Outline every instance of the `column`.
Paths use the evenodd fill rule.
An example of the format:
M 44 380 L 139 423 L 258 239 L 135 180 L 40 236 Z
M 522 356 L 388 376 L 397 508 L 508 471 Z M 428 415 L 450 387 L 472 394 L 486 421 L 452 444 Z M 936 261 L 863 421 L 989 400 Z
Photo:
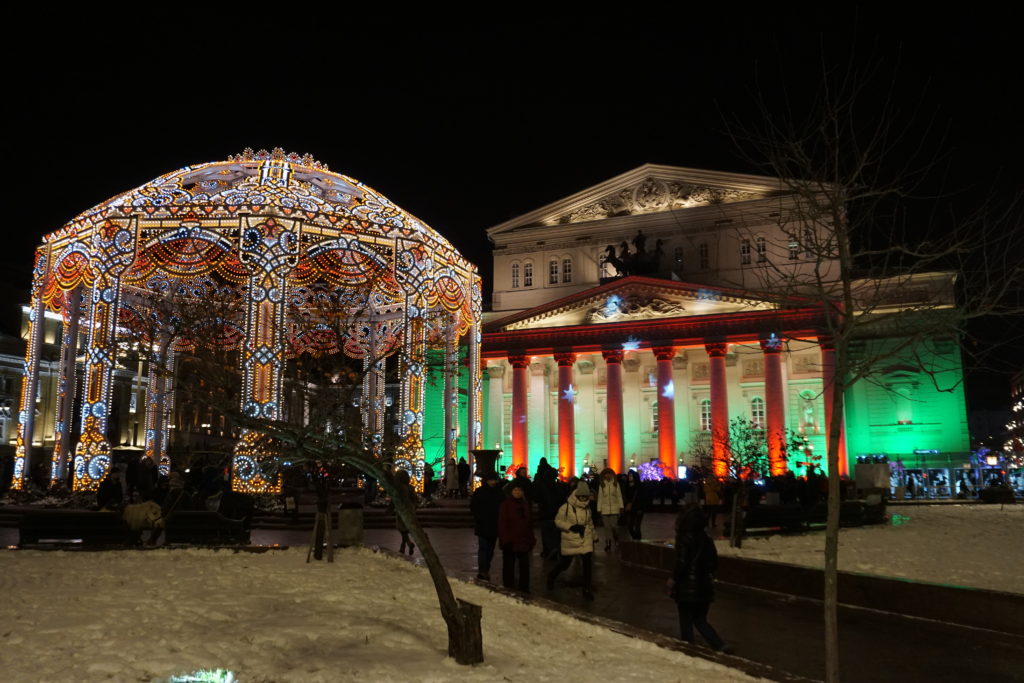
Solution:
M 158 468 L 166 456 L 166 443 L 165 434 L 168 423 L 168 412 L 165 407 L 165 401 L 168 391 L 169 368 L 163 367 L 168 354 L 174 355 L 169 349 L 170 337 L 163 334 L 155 343 L 156 347 L 149 362 L 149 374 L 146 401 L 145 420 L 145 455 L 150 458 Z
M 782 372 L 782 341 L 773 334 L 769 339 L 760 341 L 764 362 L 766 422 L 765 426 L 771 475 L 776 476 L 785 474 L 787 467 L 786 455 L 784 386 Z
M 538 461 L 543 457 L 548 459 L 551 465 L 557 467 L 557 463 L 553 462 L 558 452 L 551 450 L 551 435 L 550 386 L 548 376 L 549 370 L 546 358 L 534 358 L 530 365 L 530 384 L 528 408 L 530 432 L 528 449 L 530 457 Z
M 30 476 L 32 443 L 34 439 L 35 417 L 35 407 L 39 381 L 39 360 L 45 325 L 45 304 L 43 298 L 43 292 L 45 277 L 49 267 L 49 247 L 37 250 L 32 286 L 31 307 L 28 318 L 25 364 L 25 374 L 23 378 L 18 430 L 12 482 L 12 490 L 20 490 L 26 486 L 26 478 Z
M 709 357 L 709 369 L 711 412 L 711 427 L 713 466 L 715 476 L 721 478 L 727 476 L 729 464 L 729 426 L 728 397 L 726 377 L 726 356 L 728 343 L 708 343 L 705 347 Z
M 574 367 L 576 386 L 575 428 L 576 434 L 577 465 L 580 469 L 585 464 L 589 464 L 600 469 L 604 467 L 605 458 L 598 454 L 596 435 L 597 431 L 595 423 L 597 408 L 595 363 L 590 355 L 586 355 L 578 358 Z
M 513 369 L 512 394 L 512 423 L 511 427 L 512 445 L 512 463 L 528 467 L 529 462 L 528 451 L 528 419 L 527 415 L 528 407 L 528 381 L 527 368 L 529 364 L 528 358 L 523 355 L 509 355 L 508 360 Z
M 673 478 L 677 476 L 678 471 L 676 462 L 675 413 L 674 399 L 675 395 L 672 360 L 675 355 L 675 349 L 669 346 L 652 348 L 657 361 L 657 375 L 658 437 L 659 459 L 664 474 Z
M 571 477 L 576 475 L 575 450 L 575 422 L 574 417 L 576 394 L 576 389 L 573 384 L 573 366 L 575 362 L 575 353 L 556 353 L 554 357 L 558 367 L 558 443 L 559 469 L 565 468 L 565 476 Z
M 456 328 L 454 321 L 447 327 L 447 335 L 444 362 L 444 390 L 443 394 L 444 408 L 444 462 L 448 462 L 449 458 L 456 457 L 457 433 L 458 399 L 457 389 L 458 385 L 458 350 L 456 334 Z
M 606 382 L 608 466 L 619 474 L 625 471 L 624 433 L 623 428 L 623 399 L 622 364 L 624 352 L 618 349 L 602 351 L 607 369 L 607 378 Z
M 835 348 L 833 340 L 828 337 L 819 337 L 819 341 L 822 355 L 822 378 L 826 433 L 826 456 L 832 426 L 834 393 L 836 381 L 835 371 L 836 369 Z M 842 400 L 839 415 L 835 417 L 839 423 L 839 437 L 838 472 L 840 476 L 849 476 L 849 471 L 845 440 L 845 425 L 843 419 Z
M 690 397 L 687 350 L 677 350 L 676 356 L 672 359 L 674 387 L 675 401 L 675 429 L 677 437 L 676 445 L 677 459 L 677 466 L 685 463 L 683 459 L 684 451 L 688 451 L 691 447 L 691 421 L 689 412 Z M 680 435 L 682 435 L 682 443 L 680 443 Z
M 635 457 L 637 466 L 642 462 L 642 453 L 640 429 L 640 409 L 641 403 L 640 380 L 640 360 L 635 354 L 623 359 L 622 366 L 624 371 L 623 380 L 623 405 L 624 455 L 624 467 L 628 467 L 631 460 Z
M 67 471 L 67 465 L 72 454 L 71 436 L 72 432 L 73 412 L 77 383 L 77 357 L 81 303 L 81 287 L 76 287 L 73 291 L 65 293 L 65 304 L 63 332 L 63 342 L 61 350 L 60 373 L 58 384 L 56 415 L 56 436 L 51 465 L 51 479 L 54 483 L 63 480 Z
M 503 438 L 504 375 L 505 369 L 504 365 L 497 364 L 495 365 L 488 365 L 486 369 L 488 377 L 488 403 L 487 434 L 485 441 L 485 448 L 502 448 Z

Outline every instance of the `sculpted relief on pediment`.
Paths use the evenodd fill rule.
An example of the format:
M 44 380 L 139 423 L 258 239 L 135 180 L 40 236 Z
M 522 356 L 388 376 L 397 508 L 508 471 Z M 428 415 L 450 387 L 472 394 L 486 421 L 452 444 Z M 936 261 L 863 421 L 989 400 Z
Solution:
M 707 187 L 672 181 L 666 181 L 651 177 L 636 185 L 616 192 L 596 201 L 563 214 L 557 218 L 557 223 L 573 223 L 597 220 L 613 216 L 659 212 L 673 209 L 763 198 L 762 193 Z
M 636 295 L 617 296 L 613 295 L 602 305 L 591 309 L 587 314 L 586 319 L 588 323 L 595 323 L 614 322 L 639 319 L 671 317 L 682 315 L 686 310 L 681 304 L 661 298 Z

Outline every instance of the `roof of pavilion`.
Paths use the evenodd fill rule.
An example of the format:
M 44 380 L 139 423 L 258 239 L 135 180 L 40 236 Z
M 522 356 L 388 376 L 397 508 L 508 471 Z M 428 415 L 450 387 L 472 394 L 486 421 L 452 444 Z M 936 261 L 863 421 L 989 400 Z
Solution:
M 226 160 L 183 167 L 105 201 L 76 216 L 59 230 L 44 236 L 47 243 L 84 230 L 107 220 L 135 216 L 153 219 L 180 219 L 192 211 L 202 218 L 235 217 L 241 214 L 277 214 L 326 227 L 355 228 L 357 232 L 371 231 L 382 236 L 422 240 L 438 248 L 455 263 L 469 265 L 447 240 L 425 223 L 399 207 L 370 187 L 348 176 L 333 172 L 310 156 L 287 153 L 278 148 L 271 152 L 247 150 Z

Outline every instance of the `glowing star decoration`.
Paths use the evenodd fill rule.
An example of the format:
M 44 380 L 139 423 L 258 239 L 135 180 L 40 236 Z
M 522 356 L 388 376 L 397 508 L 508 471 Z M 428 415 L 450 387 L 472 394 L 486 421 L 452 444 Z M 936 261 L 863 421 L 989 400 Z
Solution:
M 563 392 L 563 400 L 573 403 L 577 392 L 574 389 L 571 383 Z
M 674 381 L 670 380 L 665 386 L 662 392 L 662 396 L 667 399 L 674 399 Z
M 630 335 L 625 342 L 622 343 L 622 347 L 624 351 L 632 351 L 639 350 L 641 342 L 639 339 L 632 335 Z

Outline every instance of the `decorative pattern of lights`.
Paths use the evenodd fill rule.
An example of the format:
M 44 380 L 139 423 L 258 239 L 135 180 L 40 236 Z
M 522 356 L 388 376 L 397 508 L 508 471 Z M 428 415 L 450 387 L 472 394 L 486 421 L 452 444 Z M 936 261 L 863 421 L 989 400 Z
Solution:
M 194 302 L 233 296 L 245 320 L 215 319 L 206 343 L 239 352 L 243 384 L 241 408 L 247 416 L 272 420 L 282 418 L 283 370 L 288 357 L 340 353 L 365 362 L 366 381 L 360 406 L 371 448 L 379 449 L 384 425 L 384 361 L 401 350 L 399 430 L 402 439 L 395 458 L 407 463 L 414 480 L 422 454 L 426 348 L 446 349 L 446 339 L 468 337 L 470 365 L 469 448 L 480 448 L 482 385 L 479 348 L 482 299 L 477 271 L 439 234 L 371 188 L 312 159 L 276 149 L 270 152 L 248 150 L 226 161 L 182 168 L 93 207 L 46 237 L 36 256 L 14 482 L 20 489 L 28 470 L 43 314 L 47 309 L 65 315 L 65 340 L 70 336 L 72 292 L 80 288 L 85 292 L 81 328 L 87 337 L 81 437 L 74 451 L 74 489 L 94 490 L 109 469 L 111 448 L 105 437 L 111 408 L 112 379 L 120 342 L 151 328 L 156 312 L 146 307 L 155 295 Z M 173 405 L 174 356 L 199 341 L 180 337 L 168 345 L 158 332 L 143 334 L 162 370 L 150 366 L 146 421 L 146 455 L 168 470 L 167 441 Z M 243 433 L 234 458 L 233 487 L 245 491 L 275 491 L 279 483 L 263 474 L 268 441 Z M 59 401 L 74 400 L 74 366 L 70 376 L 61 378 Z M 56 477 L 69 453 L 57 451 L 50 468 Z M 333 325 L 341 310 L 354 320 L 346 330 Z M 57 420 L 58 438 L 70 429 L 70 420 Z M 457 354 L 445 353 L 446 366 L 456 363 Z

